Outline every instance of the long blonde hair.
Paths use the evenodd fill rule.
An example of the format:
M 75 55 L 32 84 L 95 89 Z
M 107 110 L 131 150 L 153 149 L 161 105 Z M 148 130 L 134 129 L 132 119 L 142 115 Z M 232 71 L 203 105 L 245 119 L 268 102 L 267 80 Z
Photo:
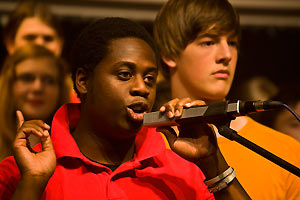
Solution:
M 15 101 L 13 98 L 12 87 L 15 80 L 15 76 L 16 66 L 21 62 L 27 59 L 34 58 L 46 57 L 54 60 L 59 71 L 59 86 L 60 90 L 59 99 L 58 103 L 57 108 L 63 104 L 69 101 L 69 96 L 70 92 L 69 88 L 66 83 L 66 78 L 67 74 L 66 71 L 67 67 L 65 62 L 60 58 L 56 57 L 53 53 L 44 47 L 33 44 L 29 44 L 16 50 L 13 54 L 7 57 L 2 68 L 0 76 L 0 161 L 5 157 L 11 154 L 11 144 L 15 136 L 17 129 L 16 118 L 16 114 Z

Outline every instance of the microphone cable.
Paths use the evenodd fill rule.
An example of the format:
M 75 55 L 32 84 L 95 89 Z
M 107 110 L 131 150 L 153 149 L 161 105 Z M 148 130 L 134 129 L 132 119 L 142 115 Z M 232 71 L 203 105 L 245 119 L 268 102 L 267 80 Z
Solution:
M 286 104 L 282 103 L 281 106 L 288 110 L 298 121 L 300 124 L 300 118 L 292 108 L 291 108 Z

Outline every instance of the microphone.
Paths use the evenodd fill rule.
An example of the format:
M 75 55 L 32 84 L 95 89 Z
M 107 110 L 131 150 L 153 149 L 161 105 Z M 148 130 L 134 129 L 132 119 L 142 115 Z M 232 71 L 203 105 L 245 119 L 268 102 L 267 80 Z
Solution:
M 275 109 L 283 105 L 283 103 L 276 101 L 243 101 L 239 100 L 235 102 L 224 101 L 220 101 L 207 105 L 198 106 L 196 107 L 184 108 L 181 117 L 176 119 L 174 118 L 169 119 L 167 115 L 159 111 L 147 113 L 144 116 L 143 125 L 150 127 L 169 126 L 178 125 L 182 123 L 192 123 L 200 121 L 206 123 L 215 123 L 221 120 L 226 120 L 230 119 L 231 120 L 239 116 L 243 116 L 247 115 L 247 114 Z

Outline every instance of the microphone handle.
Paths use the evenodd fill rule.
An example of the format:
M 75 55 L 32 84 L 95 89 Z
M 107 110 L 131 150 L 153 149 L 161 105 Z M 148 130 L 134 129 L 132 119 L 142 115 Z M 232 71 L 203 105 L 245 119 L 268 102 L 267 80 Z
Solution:
M 144 120 L 143 124 L 148 127 L 169 126 L 178 125 L 184 123 L 196 123 L 200 121 L 204 123 L 213 123 L 217 121 L 224 120 L 232 120 L 235 116 L 239 116 L 238 112 L 238 103 L 230 103 L 229 105 L 227 101 L 221 101 L 206 105 L 188 108 L 183 109 L 182 116 L 177 119 L 172 118 L 171 120 L 166 114 L 159 111 L 144 114 Z
M 168 126 L 172 126 L 181 124 L 186 123 L 196 123 L 200 121 L 204 123 L 210 123 L 214 124 L 220 121 L 228 121 L 234 119 L 235 117 L 242 116 L 246 115 L 250 113 L 268 110 L 276 108 L 281 106 L 282 104 L 281 102 L 273 101 L 242 101 L 238 100 L 237 102 L 221 101 L 215 102 L 208 105 L 204 105 L 195 107 L 188 108 L 184 108 L 181 117 L 176 119 L 169 119 L 167 115 L 158 111 L 144 114 L 144 125 L 149 127 Z

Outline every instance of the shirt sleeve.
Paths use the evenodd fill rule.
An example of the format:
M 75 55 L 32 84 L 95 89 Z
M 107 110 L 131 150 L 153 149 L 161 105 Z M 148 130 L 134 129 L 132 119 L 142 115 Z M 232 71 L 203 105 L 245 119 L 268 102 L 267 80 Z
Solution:
M 20 179 L 20 173 L 18 168 L 13 157 L 7 157 L 7 158 L 3 160 L 0 164 L 0 199 L 3 200 L 7 200 L 11 199 L 12 196 Z

